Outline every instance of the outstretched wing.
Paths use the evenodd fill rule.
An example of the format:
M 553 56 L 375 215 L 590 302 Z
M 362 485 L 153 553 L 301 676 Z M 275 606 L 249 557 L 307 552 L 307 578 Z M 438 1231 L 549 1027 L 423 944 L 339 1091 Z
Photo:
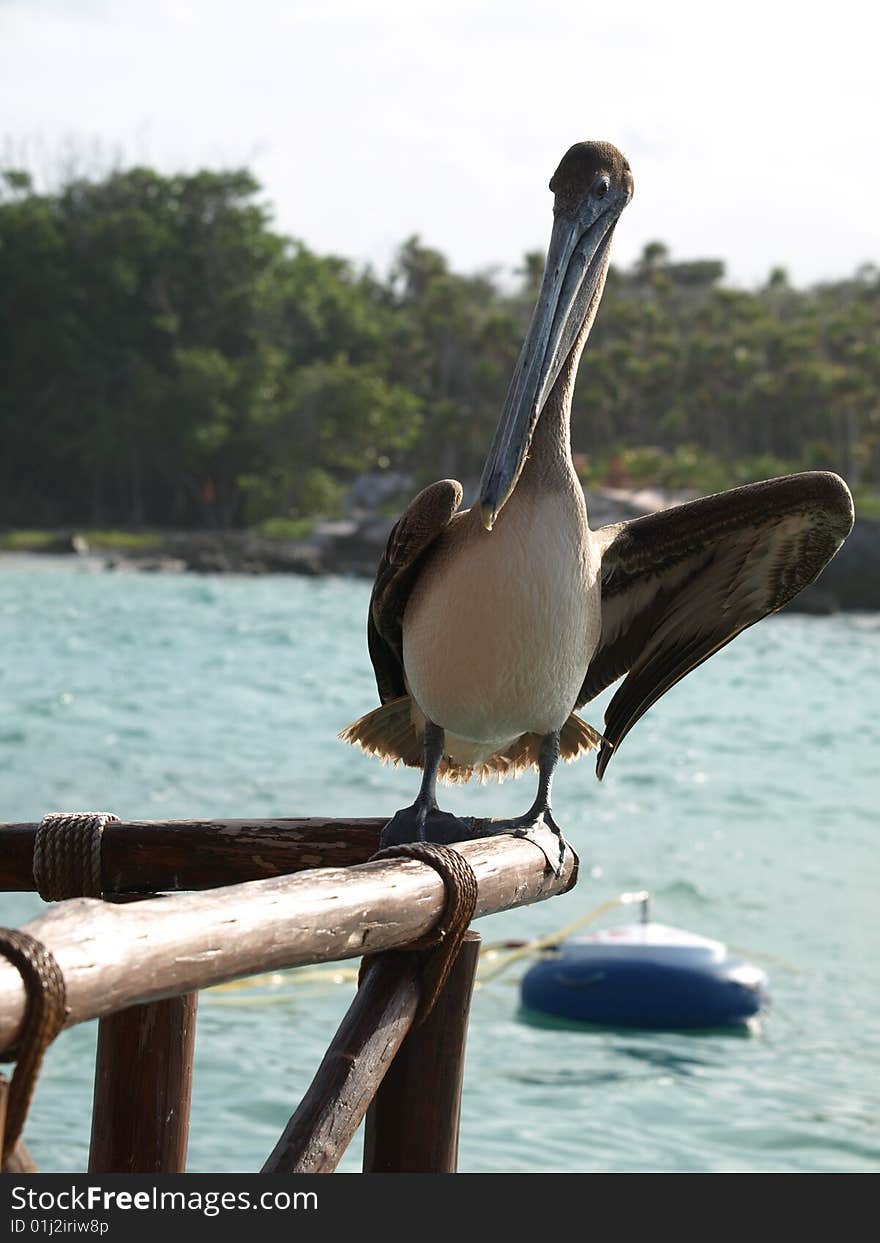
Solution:
M 368 625 L 368 643 L 381 703 L 386 703 L 405 694 L 402 651 L 402 622 L 410 592 L 426 554 L 457 512 L 462 501 L 463 489 L 458 481 L 446 479 L 432 484 L 416 496 L 391 531 L 385 551 L 380 561 L 370 601 Z
M 761 618 L 779 610 L 816 578 L 853 528 L 853 500 L 843 480 L 830 472 L 808 472 L 745 486 L 595 532 L 605 543 L 602 564 L 602 633 L 577 701 L 578 708 L 624 674 L 628 674 L 605 712 L 604 742 L 596 763 L 600 779 L 616 747 L 646 710 L 679 680 Z

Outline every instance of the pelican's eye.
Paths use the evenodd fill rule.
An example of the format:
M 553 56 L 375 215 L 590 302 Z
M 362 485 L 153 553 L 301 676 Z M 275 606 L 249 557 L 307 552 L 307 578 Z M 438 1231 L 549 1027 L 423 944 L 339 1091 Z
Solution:
M 601 174 L 595 178 L 591 188 L 591 193 L 594 198 L 601 199 L 607 194 L 610 188 L 610 178 L 605 174 Z

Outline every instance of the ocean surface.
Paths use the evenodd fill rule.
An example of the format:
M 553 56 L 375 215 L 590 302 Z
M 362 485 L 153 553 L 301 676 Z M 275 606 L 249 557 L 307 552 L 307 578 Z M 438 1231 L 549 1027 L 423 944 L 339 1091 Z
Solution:
M 880 615 L 789 616 L 765 620 L 671 691 L 628 736 L 600 786 L 588 761 L 559 769 L 553 810 L 581 856 L 581 881 L 571 895 L 478 922 L 484 941 L 549 934 L 620 891 L 647 887 L 654 896 L 656 919 L 720 939 L 769 972 L 772 1007 L 757 1033 L 745 1036 L 594 1032 L 534 1026 L 517 1014 L 520 965 L 479 988 L 474 1000 L 463 1101 L 460 1166 L 463 1171 L 868 1171 L 880 1166 L 880 934 L 877 914 Z M 0 820 L 37 821 L 49 810 L 109 810 L 124 818 L 390 814 L 414 797 L 414 774 L 384 768 L 335 740 L 338 730 L 377 702 L 364 636 L 369 584 L 340 578 L 156 576 L 92 572 L 72 560 L 0 559 Z M 201 994 L 189 1165 L 194 1172 L 258 1170 L 308 1084 L 354 991 L 349 972 L 326 968 Z M 25 1135 L 40 1169 L 66 1171 L 86 1168 L 96 1025 L 63 1032 L 47 1057 Z M 518 814 L 532 801 L 532 780 L 465 789 L 445 794 L 447 807 L 480 815 Z M 43 906 L 35 895 L 0 895 L 0 923 L 18 926 Z M 359 1169 L 359 1138 L 340 1168 Z M 606 695 L 587 715 L 600 728 Z

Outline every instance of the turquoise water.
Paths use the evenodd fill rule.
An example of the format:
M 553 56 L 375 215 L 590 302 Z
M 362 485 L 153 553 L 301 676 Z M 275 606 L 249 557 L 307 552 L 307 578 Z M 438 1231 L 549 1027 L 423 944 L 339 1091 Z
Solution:
M 475 1171 L 840 1171 L 877 1169 L 880 1066 L 877 893 L 878 615 L 806 618 L 791 614 L 762 623 L 675 688 L 634 729 L 599 786 L 587 761 L 559 771 L 554 809 L 582 857 L 581 881 L 572 895 L 479 922 L 485 941 L 550 933 L 620 890 L 647 887 L 654 893 L 656 918 L 721 939 L 769 971 L 773 1004 L 760 1032 L 750 1037 L 591 1033 L 530 1027 L 517 1017 L 517 970 L 483 986 L 474 999 L 464 1096 L 460 1168 Z M 363 631 L 369 585 L 342 579 L 161 577 L 88 573 L 72 563 L 6 558 L 0 565 L 0 819 L 37 821 L 47 810 L 108 809 L 125 818 L 386 814 L 413 798 L 413 774 L 385 769 L 335 740 L 337 730 L 376 702 Z M 192 1170 L 238 1171 L 259 1168 L 307 1085 L 354 990 L 326 974 L 301 981 L 288 976 L 202 995 L 189 1163 Z M 28 1144 L 45 1171 L 86 1168 L 95 1032 L 92 1023 L 62 1034 L 48 1056 L 27 1129 Z M 446 804 L 481 815 L 518 813 L 532 800 L 530 781 L 454 791 Z M 32 895 L 0 895 L 0 923 L 20 924 L 42 906 Z M 359 1141 L 341 1168 L 358 1169 Z

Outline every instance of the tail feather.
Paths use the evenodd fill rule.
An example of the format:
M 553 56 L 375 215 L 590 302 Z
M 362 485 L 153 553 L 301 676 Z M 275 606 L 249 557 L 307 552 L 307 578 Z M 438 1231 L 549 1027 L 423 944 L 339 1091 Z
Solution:
M 359 718 L 340 732 L 339 738 L 386 763 L 421 768 L 423 764 L 422 732 L 413 721 L 413 704 L 410 696 L 406 695 L 390 701 Z M 438 771 L 438 779 L 445 783 L 463 784 L 475 776 L 481 783 L 492 779 L 502 781 L 507 777 L 518 777 L 530 769 L 537 770 L 542 736 L 533 732 L 522 735 L 502 753 L 497 753 L 481 763 L 471 766 L 459 764 L 445 755 Z M 569 763 L 606 741 L 601 734 L 573 712 L 560 732 L 560 757 Z
M 340 739 L 359 748 L 369 755 L 376 756 L 384 763 L 403 764 L 410 767 L 422 767 L 423 748 L 412 721 L 410 696 L 401 696 L 369 712 L 345 728 L 339 735 Z
M 570 762 L 598 747 L 606 741 L 602 734 L 576 714 L 572 713 L 561 730 L 560 737 L 560 755 L 563 760 Z

